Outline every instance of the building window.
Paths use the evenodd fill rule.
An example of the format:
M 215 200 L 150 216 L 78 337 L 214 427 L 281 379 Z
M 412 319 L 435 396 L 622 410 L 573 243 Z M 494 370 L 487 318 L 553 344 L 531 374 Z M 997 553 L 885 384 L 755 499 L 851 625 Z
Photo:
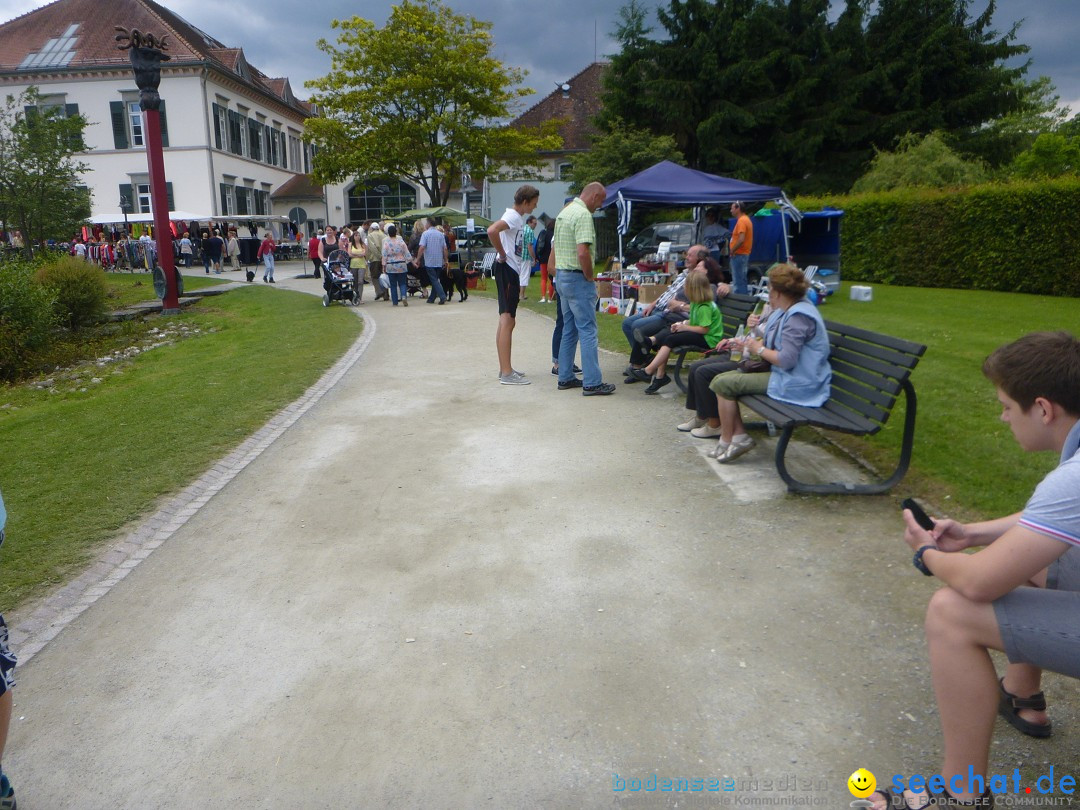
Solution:
M 129 214 L 133 213 L 138 214 L 152 213 L 152 201 L 148 175 L 136 175 L 131 177 L 131 182 L 119 185 L 119 202 L 121 206 L 127 205 Z M 175 205 L 173 195 L 172 182 L 166 182 L 166 202 L 170 211 L 175 210 Z
M 228 131 L 227 106 L 215 102 L 212 106 L 213 112 L 214 125 L 215 147 L 218 149 L 225 149 L 227 145 Z
M 231 216 L 237 214 L 235 187 L 233 182 L 223 182 L 220 184 L 221 204 L 221 216 Z
M 151 199 L 150 184 L 148 183 L 139 183 L 135 184 L 136 210 L 139 213 L 151 213 Z
M 381 220 L 416 207 L 416 192 L 414 188 L 398 180 L 369 180 L 356 183 L 348 194 L 349 222 L 361 222 L 371 219 Z
M 253 213 L 252 204 L 252 194 L 253 190 L 246 187 L 235 187 L 236 203 L 236 214 L 243 216 L 249 215 Z
M 302 162 L 302 143 L 300 139 L 291 134 L 288 137 L 290 164 L 295 169 L 301 166 Z
M 140 147 L 144 145 L 143 136 L 143 124 L 142 111 L 138 102 L 128 102 L 127 104 L 129 119 L 130 144 L 134 147 Z
M 125 93 L 125 101 L 110 102 L 110 107 L 115 149 L 144 148 L 146 139 L 145 119 L 138 101 L 129 93 Z M 163 148 L 169 146 L 168 127 L 165 101 L 161 100 L 159 111 L 159 123 Z
M 557 168 L 557 176 L 558 180 L 570 180 L 573 167 L 573 163 L 567 162 L 559 164 Z

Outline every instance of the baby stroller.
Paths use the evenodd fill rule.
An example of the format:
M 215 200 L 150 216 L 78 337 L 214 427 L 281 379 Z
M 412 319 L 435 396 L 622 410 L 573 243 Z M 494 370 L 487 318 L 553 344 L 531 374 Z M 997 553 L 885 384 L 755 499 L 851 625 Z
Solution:
M 426 272 L 421 268 L 416 268 L 409 266 L 407 273 L 407 295 L 411 296 L 417 293 L 423 294 L 426 278 Z M 424 281 L 421 280 L 420 273 L 423 273 L 425 277 Z
M 324 295 L 322 301 L 324 307 L 328 307 L 332 301 L 341 301 L 345 303 L 356 305 L 360 299 L 360 294 L 352 272 L 349 268 L 350 258 L 347 252 L 339 249 L 331 252 L 327 258 L 323 279 Z

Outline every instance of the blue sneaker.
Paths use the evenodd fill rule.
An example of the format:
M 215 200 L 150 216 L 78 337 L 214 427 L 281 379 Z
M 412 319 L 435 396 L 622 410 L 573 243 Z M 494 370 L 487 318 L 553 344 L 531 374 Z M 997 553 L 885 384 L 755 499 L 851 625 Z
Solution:
M 6 774 L 0 774 L 0 810 L 16 810 L 16 801 L 14 791 Z

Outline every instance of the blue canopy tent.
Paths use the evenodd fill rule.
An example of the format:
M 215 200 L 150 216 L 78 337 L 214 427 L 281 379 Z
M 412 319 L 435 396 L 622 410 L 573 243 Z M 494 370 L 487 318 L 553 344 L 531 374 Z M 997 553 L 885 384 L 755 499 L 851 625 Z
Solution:
M 622 261 L 622 238 L 628 232 L 633 203 L 656 206 L 707 206 L 737 202 L 754 203 L 775 202 L 798 222 L 802 215 L 779 187 L 763 186 L 710 174 L 681 166 L 670 161 L 663 161 L 632 176 L 616 182 L 607 187 L 607 195 L 602 207 L 617 206 L 620 262 Z M 785 228 L 784 238 L 786 249 L 787 237 Z M 695 221 L 700 218 L 695 210 Z

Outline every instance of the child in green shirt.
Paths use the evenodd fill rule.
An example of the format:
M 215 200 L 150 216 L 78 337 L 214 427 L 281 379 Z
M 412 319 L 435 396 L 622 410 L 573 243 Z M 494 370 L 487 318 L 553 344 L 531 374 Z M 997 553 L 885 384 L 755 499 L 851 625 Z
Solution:
M 721 312 L 715 303 L 713 290 L 704 271 L 695 271 L 687 278 L 685 289 L 687 297 L 691 303 L 688 321 L 673 323 L 649 339 L 658 348 L 656 356 L 644 369 L 634 369 L 634 376 L 643 381 L 652 381 L 645 390 L 645 394 L 656 394 L 663 387 L 671 382 L 666 370 L 667 361 L 674 347 L 690 346 L 704 350 L 714 348 L 722 339 L 723 328 Z

